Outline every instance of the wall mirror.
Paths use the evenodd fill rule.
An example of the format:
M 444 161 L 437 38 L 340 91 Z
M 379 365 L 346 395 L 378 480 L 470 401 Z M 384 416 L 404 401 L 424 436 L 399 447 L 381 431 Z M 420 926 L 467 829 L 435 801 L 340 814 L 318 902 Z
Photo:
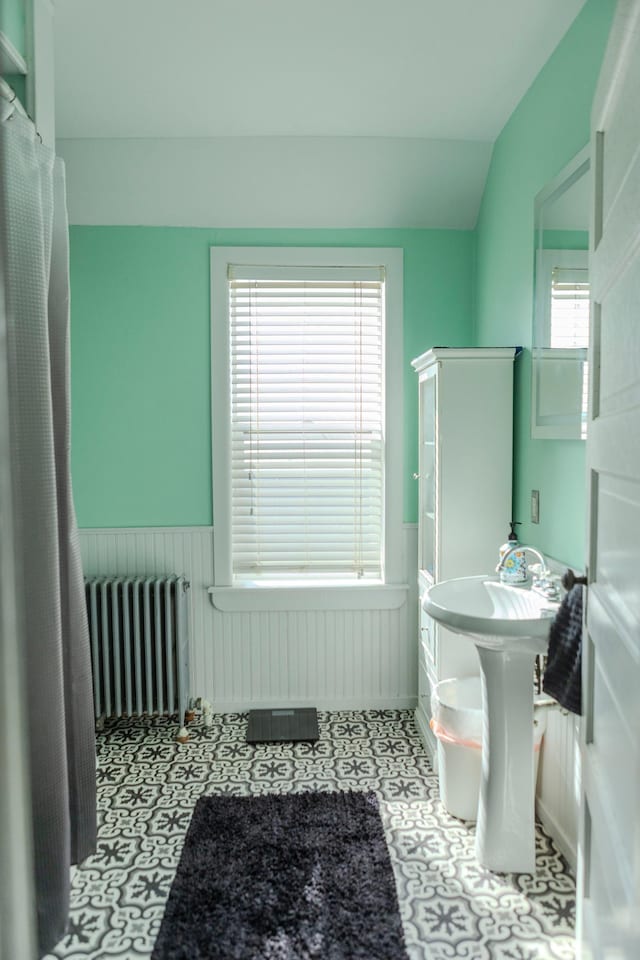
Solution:
M 534 439 L 585 439 L 587 423 L 589 310 L 589 275 L 588 270 L 590 179 L 588 145 L 535 197 L 534 311 L 532 345 L 532 413 L 531 434 Z

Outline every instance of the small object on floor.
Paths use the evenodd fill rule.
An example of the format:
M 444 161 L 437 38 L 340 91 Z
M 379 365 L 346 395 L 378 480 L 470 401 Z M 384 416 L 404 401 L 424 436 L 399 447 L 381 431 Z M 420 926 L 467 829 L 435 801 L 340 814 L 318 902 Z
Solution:
M 205 796 L 197 800 L 152 956 L 152 960 L 205 957 L 209 960 L 233 960 L 238 957 L 289 960 L 315 957 L 336 960 L 407 960 L 394 876 L 375 793 L 359 792 L 320 792 L 296 794 L 252 796 Z
M 314 741 L 319 739 L 319 732 L 316 708 L 280 708 L 276 709 L 256 710 L 250 711 L 246 739 L 248 743 L 292 741 Z
M 181 727 L 176 737 L 177 742 L 184 744 L 188 742 L 189 738 L 189 735 L 186 727 Z
M 212 710 L 211 703 L 207 700 L 202 700 L 201 704 L 202 708 L 202 713 L 203 725 L 206 727 L 210 727 L 212 724 Z

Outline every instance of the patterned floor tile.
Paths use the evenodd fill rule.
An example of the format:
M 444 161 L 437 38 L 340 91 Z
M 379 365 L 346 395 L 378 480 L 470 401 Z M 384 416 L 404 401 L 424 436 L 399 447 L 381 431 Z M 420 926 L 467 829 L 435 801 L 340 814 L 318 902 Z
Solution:
M 190 740 L 185 746 L 174 742 L 175 724 L 169 721 L 116 721 L 98 735 L 98 846 L 96 854 L 72 872 L 72 908 L 68 932 L 48 960 L 149 960 L 194 804 L 202 794 L 250 795 L 318 790 L 376 790 L 397 884 L 409 960 L 570 960 L 574 958 L 575 887 L 567 866 L 548 836 L 538 827 L 536 839 L 537 875 L 495 875 L 479 866 L 474 856 L 474 827 L 454 819 L 441 806 L 437 784 L 409 711 L 370 711 L 319 713 L 320 739 L 315 743 L 246 745 L 247 714 L 214 715 L 210 727 L 198 721 L 190 727 Z

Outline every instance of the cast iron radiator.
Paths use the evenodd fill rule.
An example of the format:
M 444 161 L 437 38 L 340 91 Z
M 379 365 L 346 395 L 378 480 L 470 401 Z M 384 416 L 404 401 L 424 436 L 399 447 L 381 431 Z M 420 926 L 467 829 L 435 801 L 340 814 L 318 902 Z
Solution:
M 106 718 L 139 715 L 159 716 L 176 714 L 181 726 L 184 722 L 188 701 L 189 666 L 188 661 L 188 613 L 186 592 L 190 585 L 184 576 L 168 575 L 164 576 L 100 576 L 84 578 L 90 636 L 95 718 L 99 727 Z

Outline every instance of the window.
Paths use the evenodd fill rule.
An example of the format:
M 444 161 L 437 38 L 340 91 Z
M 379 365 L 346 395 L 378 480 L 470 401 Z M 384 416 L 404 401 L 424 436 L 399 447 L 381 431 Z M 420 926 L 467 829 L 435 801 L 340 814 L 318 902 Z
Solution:
M 563 267 L 557 266 L 552 268 L 550 319 L 550 348 L 569 349 L 581 348 L 586 351 L 589 343 L 590 289 L 588 267 Z M 588 391 L 589 385 L 588 362 L 585 358 L 582 365 L 581 420 L 580 435 L 582 440 L 587 438 Z
M 551 266 L 550 336 L 550 348 L 588 348 L 589 336 L 589 313 L 590 289 L 587 265 L 583 267 Z
M 212 248 L 212 310 L 215 558 L 217 585 L 367 584 L 399 581 L 400 471 L 402 452 L 401 382 L 402 326 L 401 320 L 402 254 L 399 250 L 361 249 Z
M 532 435 L 536 438 L 586 438 L 589 376 L 587 359 L 589 335 L 590 291 L 587 250 L 542 249 L 537 252 L 536 271 L 536 319 L 534 351 L 535 362 L 532 383 Z

